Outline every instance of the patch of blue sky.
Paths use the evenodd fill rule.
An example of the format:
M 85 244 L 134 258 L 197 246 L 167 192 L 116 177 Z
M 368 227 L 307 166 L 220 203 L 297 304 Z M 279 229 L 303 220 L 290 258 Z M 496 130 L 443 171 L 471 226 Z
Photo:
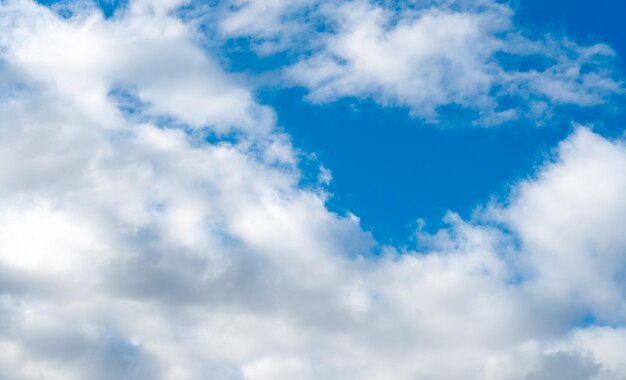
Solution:
M 112 17 L 118 9 L 122 9 L 126 7 L 127 3 L 127 0 L 98 0 L 97 3 L 106 18 Z
M 513 54 L 505 52 L 495 52 L 494 58 L 497 60 L 501 67 L 507 71 L 527 72 L 534 71 L 538 71 L 540 72 L 545 70 L 557 63 L 557 62 L 554 58 L 539 54 L 523 55 Z
M 326 105 L 315 105 L 302 101 L 303 89 L 264 91 L 262 100 L 276 109 L 279 123 L 292 136 L 295 146 L 315 153 L 321 163 L 333 171 L 333 179 L 328 190 L 333 194 L 329 201 L 329 207 L 340 214 L 350 211 L 359 216 L 364 227 L 372 232 L 379 242 L 414 245 L 411 241 L 418 217 L 426 221 L 425 230 L 430 231 L 445 226 L 442 219 L 448 210 L 452 210 L 469 219 L 475 206 L 488 201 L 494 196 L 507 194 L 510 184 L 526 175 L 546 158 L 545 154 L 571 131 L 571 123 L 566 123 L 548 128 L 535 128 L 521 122 L 495 128 L 477 128 L 427 124 L 411 117 L 406 109 L 380 106 L 369 100 L 345 99 Z
M 597 0 L 593 1 L 581 0 L 516 0 L 515 20 L 528 28 L 533 27 L 543 29 L 549 28 L 553 34 L 563 34 L 580 43 L 606 43 L 613 47 L 618 53 L 618 58 L 622 64 L 626 57 L 622 54 L 626 51 L 626 37 L 623 31 L 623 20 L 626 13 L 626 2 L 613 0 Z
M 347 99 L 324 105 L 316 105 L 301 101 L 305 93 L 302 89 L 280 90 L 263 92 L 261 99 L 277 111 L 279 123 L 292 136 L 295 146 L 316 155 L 320 163 L 332 171 L 333 179 L 328 190 L 333 194 L 328 203 L 331 209 L 341 214 L 350 211 L 359 216 L 365 229 L 370 230 L 379 242 L 397 245 L 413 246 L 417 219 L 421 217 L 426 223 L 424 230 L 431 232 L 446 226 L 442 218 L 449 209 L 469 220 L 476 206 L 488 202 L 494 198 L 503 200 L 517 181 L 533 174 L 537 167 L 550 158 L 552 150 L 572 131 L 574 122 L 593 125 L 595 130 L 607 136 L 618 136 L 623 130 L 624 115 L 617 109 L 598 107 L 588 109 L 572 106 L 559 107 L 549 125 L 538 126 L 528 120 L 521 120 L 490 128 L 470 127 L 467 114 L 473 111 L 458 107 L 443 107 L 442 123 L 430 124 L 410 117 L 407 109 L 380 106 L 369 100 Z M 315 169 L 309 164 L 309 176 L 317 175 Z
M 147 105 L 138 97 L 134 89 L 124 86 L 116 86 L 118 87 L 111 88 L 108 95 L 116 104 L 117 108 L 127 117 L 133 117 L 142 113 L 145 109 Z
M 257 74 L 270 72 L 275 70 L 279 70 L 298 61 L 298 54 L 288 50 L 283 50 L 279 51 L 274 54 L 260 55 L 255 52 L 255 47 L 256 41 L 249 37 L 230 38 L 221 46 L 218 54 L 222 57 L 225 68 L 233 72 L 242 73 L 248 72 Z
M 37 3 L 47 6 L 55 10 L 57 14 L 61 17 L 66 19 L 70 18 L 74 15 L 74 11 L 72 8 L 73 1 L 61 0 L 36 0 Z
M 126 369 L 133 366 L 140 361 L 141 354 L 139 348 L 134 344 L 124 339 L 115 338 L 117 339 L 110 339 L 107 343 L 106 347 L 110 362 L 120 369 Z
M 612 327 L 616 327 L 620 324 L 614 324 L 608 323 L 600 318 L 596 315 L 588 311 L 581 313 L 572 325 L 572 328 L 576 328 L 585 329 L 595 327 L 605 327 L 609 326 Z

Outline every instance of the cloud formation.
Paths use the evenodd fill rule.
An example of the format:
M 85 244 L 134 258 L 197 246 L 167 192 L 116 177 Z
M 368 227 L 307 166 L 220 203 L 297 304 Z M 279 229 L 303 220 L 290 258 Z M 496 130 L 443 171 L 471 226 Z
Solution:
M 324 103 L 343 97 L 370 98 L 383 105 L 407 107 L 413 116 L 435 121 L 450 105 L 475 112 L 475 123 L 482 125 L 493 125 L 523 117 L 535 120 L 549 119 L 554 108 L 563 105 L 588 107 L 608 102 L 612 97 L 623 92 L 621 81 L 613 69 L 613 49 L 601 44 L 583 46 L 563 37 L 544 35 L 530 36 L 512 22 L 513 11 L 508 5 L 489 0 L 473 2 L 461 1 L 410 1 L 398 3 L 359 0 L 322 2 L 272 2 L 249 0 L 237 2 L 226 14 L 222 32 L 229 36 L 249 36 L 264 55 L 285 48 L 302 52 L 302 58 L 286 71 L 286 82 L 309 89 L 309 101 Z
M 345 379 L 551 379 L 561 375 L 573 379 L 623 379 L 626 375 L 624 316 L 625 286 L 626 144 L 623 139 L 609 140 L 580 126 L 531 177 L 517 184 L 505 202 L 485 205 L 472 221 L 448 214 L 449 227 L 431 235 L 419 232 L 420 251 L 380 246 L 359 225 L 357 216 L 335 214 L 326 209 L 324 188 L 304 189 L 299 184 L 298 155 L 275 125 L 272 111 L 257 103 L 245 84 L 226 72 L 199 47 L 193 23 L 184 23 L 169 12 L 176 2 L 132 2 L 124 13 L 108 21 L 88 6 L 66 20 L 48 8 L 23 0 L 14 0 L 0 5 L 0 265 L 0 379 L 216 379 L 220 380 Z M 208 136 L 237 132 L 235 141 Z

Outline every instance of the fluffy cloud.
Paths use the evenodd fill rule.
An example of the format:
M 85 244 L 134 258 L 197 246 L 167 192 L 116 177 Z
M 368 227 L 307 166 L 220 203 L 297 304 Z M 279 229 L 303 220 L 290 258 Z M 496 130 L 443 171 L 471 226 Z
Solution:
M 287 48 L 293 45 L 298 37 L 308 29 L 307 25 L 306 12 L 309 8 L 316 5 L 316 1 L 308 0 L 272 0 L 268 1 L 248 0 L 230 0 L 223 3 L 220 13 L 220 17 L 217 21 L 219 32 L 229 37 L 243 37 L 254 36 L 257 43 L 255 47 L 258 53 L 271 54 L 281 49 Z
M 626 160 L 623 143 L 612 144 L 585 129 L 579 129 L 569 140 L 560 146 L 558 161 L 532 181 L 520 184 L 510 205 L 502 212 L 502 216 L 516 231 L 528 252 L 523 258 L 523 265 L 530 268 L 536 284 L 544 295 L 549 294 L 564 303 L 572 302 L 579 306 L 585 306 L 597 312 L 602 311 L 607 318 L 621 320 L 625 315 L 621 300 L 624 296 L 620 272 L 625 263 L 626 241 L 622 228 L 626 223 L 626 203 L 623 195 L 626 190 L 626 177 L 620 174 L 626 172 Z
M 63 97 L 100 122 L 107 119 L 112 126 L 120 122 L 114 118 L 116 110 L 108 98 L 120 90 L 146 108 L 146 112 L 154 117 L 166 116 L 193 127 L 211 126 L 220 131 L 227 131 L 233 128 L 260 131 L 270 129 L 273 123 L 273 113 L 255 103 L 249 91 L 234 78 L 224 73 L 218 65 L 193 44 L 195 32 L 176 18 L 168 17 L 166 11 L 171 6 L 168 2 L 156 3 L 135 2 L 127 11 L 127 16 L 119 20 L 105 21 L 100 13 L 90 8 L 76 10 L 77 14 L 65 21 L 46 8 L 24 1 L 10 1 L 0 8 L 0 25 L 4 32 L 0 39 L 5 65 L 14 72 L 14 76 L 24 76 L 32 87 L 42 86 L 42 92 L 53 86 L 57 97 Z
M 531 178 L 518 184 L 505 203 L 488 205 L 475 220 L 465 221 L 450 212 L 449 227 L 433 235 L 420 234 L 421 252 L 377 246 L 352 215 L 339 216 L 326 210 L 324 189 L 301 189 L 296 156 L 286 137 L 273 128 L 272 111 L 256 103 L 248 88 L 226 73 L 196 45 L 194 27 L 171 16 L 169 3 L 135 2 L 120 16 L 105 21 L 96 11 L 85 8 L 67 20 L 29 1 L 10 1 L 0 5 L 1 44 L 0 157 L 0 377 L 8 379 L 286 379 L 545 379 L 568 373 L 581 379 L 618 379 L 626 376 L 624 318 L 623 265 L 626 249 L 623 231 L 626 206 L 626 145 L 622 140 L 610 141 L 582 127 L 560 145 L 553 158 Z M 233 141 L 207 139 L 207 133 L 239 132 Z
M 538 120 L 549 118 L 553 108 L 562 105 L 591 106 L 608 102 L 612 96 L 622 93 L 622 85 L 612 69 L 613 50 L 603 44 L 581 46 L 565 38 L 547 36 L 529 37 L 512 22 L 513 10 L 507 5 L 488 0 L 475 2 L 457 1 L 412 1 L 400 3 L 359 0 L 323 2 L 273 2 L 248 0 L 240 2 L 226 14 L 222 32 L 229 36 L 249 36 L 260 46 L 262 54 L 285 47 L 301 52 L 302 58 L 285 72 L 286 83 L 307 87 L 310 101 L 324 103 L 343 97 L 372 98 L 380 104 L 407 107 L 414 116 L 436 121 L 445 106 L 458 106 L 476 113 L 476 123 L 490 125 L 522 117 Z

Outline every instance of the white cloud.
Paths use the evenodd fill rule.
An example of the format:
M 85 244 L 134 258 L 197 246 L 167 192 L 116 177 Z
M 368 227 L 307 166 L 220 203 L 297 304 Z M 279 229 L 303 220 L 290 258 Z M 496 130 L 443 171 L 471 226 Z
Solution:
M 288 84 L 306 87 L 309 91 L 308 99 L 313 102 L 326 103 L 342 97 L 371 98 L 383 105 L 408 107 L 413 116 L 436 121 L 444 106 L 456 105 L 477 112 L 477 123 L 491 125 L 522 117 L 538 120 L 549 118 L 552 108 L 564 104 L 591 106 L 608 102 L 612 96 L 623 92 L 621 82 L 613 71 L 612 60 L 614 53 L 609 47 L 601 44 L 582 46 L 565 38 L 556 38 L 549 36 L 530 37 L 512 21 L 513 11 L 508 5 L 488 0 L 476 2 L 454 1 L 384 2 L 363 0 L 322 2 L 249 1 L 239 2 L 223 15 L 225 19 L 221 32 L 227 36 L 248 36 L 260 46 L 263 54 L 282 49 L 300 52 L 300 61 L 286 69 L 285 79 Z
M 503 219 L 514 228 L 524 245 L 525 253 L 521 259 L 523 264 L 531 268 L 531 275 L 537 277 L 536 284 L 542 294 L 552 296 L 564 303 L 570 302 L 603 313 L 605 317 L 624 318 L 625 314 L 620 301 L 624 296 L 619 272 L 625 263 L 626 241 L 622 228 L 626 223 L 626 175 L 626 155 L 623 143 L 610 143 L 586 129 L 579 128 L 571 138 L 560 146 L 558 159 L 549 170 L 541 172 L 538 177 L 519 186 L 510 204 L 502 213 Z
M 491 32 L 500 31 L 501 27 L 492 25 L 484 15 L 446 12 L 436 9 L 420 15 L 417 19 L 401 19 L 390 25 L 393 14 L 385 9 L 363 2 L 347 3 L 330 10 L 337 23 L 337 32 L 327 37 L 324 51 L 295 66 L 290 73 L 294 80 L 300 81 L 312 90 L 310 99 L 316 101 L 327 101 L 343 96 L 372 96 L 384 104 L 398 104 L 411 106 L 414 113 L 426 116 L 433 116 L 437 106 L 454 102 L 467 103 L 470 98 L 483 97 L 478 102 L 487 102 L 486 93 L 493 84 L 496 66 L 487 62 L 501 42 L 491 36 Z
M 317 2 L 313 0 L 230 0 L 222 3 L 219 20 L 217 22 L 219 26 L 219 32 L 230 37 L 243 37 L 254 36 L 258 42 L 255 46 L 257 52 L 264 54 L 270 54 L 287 47 L 294 43 L 294 38 L 307 31 L 306 11 Z
M 192 379 L 255 380 L 274 379 L 542 379 L 572 368 L 583 379 L 614 379 L 626 376 L 626 362 L 623 358 L 623 284 L 621 266 L 626 247 L 622 234 L 625 212 L 626 148 L 623 141 L 609 141 L 579 128 L 533 178 L 518 185 L 506 204 L 489 206 L 481 221 L 465 221 L 450 213 L 449 227 L 434 235 L 420 235 L 423 252 L 399 252 L 391 247 L 380 247 L 382 255 L 372 256 L 374 243 L 352 215 L 341 217 L 326 210 L 323 191 L 300 189 L 296 159 L 287 137 L 274 131 L 270 111 L 255 103 L 249 91 L 226 74 L 195 45 L 192 29 L 164 12 L 127 12 L 109 21 L 88 12 L 66 21 L 29 1 L 2 4 L 2 91 L 0 113 L 0 377 L 8 379 Z M 156 114 L 206 129 L 247 131 L 238 142 L 209 143 L 198 129 L 174 127 L 177 123 L 154 124 Z M 118 109 L 119 99 L 107 95 L 121 84 L 128 85 L 147 106 L 131 116 Z M 577 326 L 586 314 L 617 327 Z
M 127 89 L 145 103 L 150 114 L 157 116 L 166 115 L 195 127 L 210 126 L 222 132 L 235 127 L 249 131 L 266 131 L 273 123 L 273 112 L 255 103 L 249 91 L 224 72 L 193 43 L 195 31 L 175 18 L 167 15 L 156 3 L 148 6 L 140 2 L 134 4 L 124 17 L 106 22 L 99 12 L 88 9 L 68 20 L 64 20 L 44 7 L 25 1 L 10 1 L 0 9 L 0 25 L 4 32 L 0 40 L 5 64 L 27 77 L 31 86 L 51 86 L 56 91 L 55 96 L 64 97 L 66 101 L 88 111 L 89 115 L 100 121 L 107 120 L 112 124 L 119 123 L 116 110 L 108 100 L 109 92 L 117 86 Z

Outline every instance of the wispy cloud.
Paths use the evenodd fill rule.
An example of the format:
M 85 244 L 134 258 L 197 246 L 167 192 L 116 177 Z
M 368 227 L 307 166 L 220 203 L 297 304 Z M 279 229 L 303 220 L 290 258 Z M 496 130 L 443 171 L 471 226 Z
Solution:
M 299 62 L 286 70 L 287 83 L 307 87 L 310 92 L 307 98 L 311 101 L 325 103 L 344 97 L 371 98 L 383 105 L 409 107 L 413 116 L 433 121 L 443 114 L 442 107 L 453 105 L 476 111 L 476 124 L 493 125 L 522 117 L 537 121 L 549 118 L 553 108 L 565 104 L 587 107 L 605 103 L 623 91 L 620 76 L 614 70 L 612 48 L 601 44 L 582 46 L 566 38 L 527 32 L 512 21 L 513 11 L 509 6 L 493 1 L 466 2 L 460 1 L 441 1 L 396 3 L 364 1 L 290 2 L 245 1 L 232 8 L 226 19 L 238 27 L 221 28 L 227 36 L 247 36 L 257 43 L 261 52 L 266 54 L 274 49 L 289 49 L 299 51 L 302 57 Z M 254 26 L 266 24 L 274 26 L 257 30 Z

